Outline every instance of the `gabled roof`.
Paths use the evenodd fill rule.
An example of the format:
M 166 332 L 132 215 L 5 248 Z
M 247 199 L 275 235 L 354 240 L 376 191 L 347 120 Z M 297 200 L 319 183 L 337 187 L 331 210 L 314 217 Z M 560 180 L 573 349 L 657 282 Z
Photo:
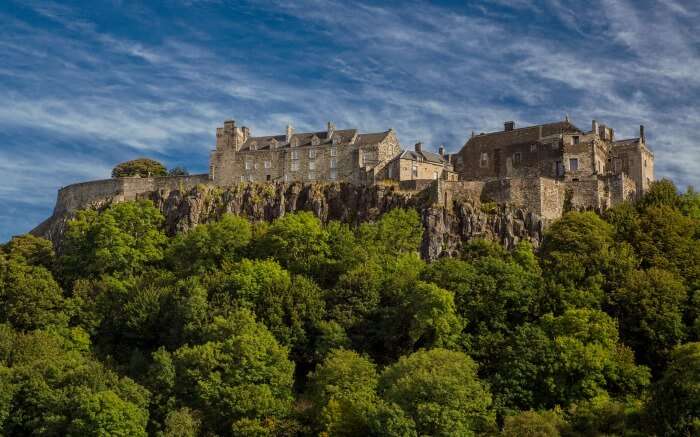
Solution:
M 251 150 L 251 146 L 255 143 L 255 150 L 269 150 L 273 139 L 277 142 L 277 148 L 279 149 L 291 147 L 286 140 L 286 135 L 269 136 L 249 137 L 243 144 L 240 149 L 242 151 Z M 320 132 L 296 133 L 292 135 L 292 140 L 296 140 L 299 146 L 306 146 L 311 145 L 311 141 L 314 135 L 319 138 L 321 144 L 327 144 L 333 140 L 327 138 L 327 131 Z M 333 138 L 338 138 L 339 144 L 341 145 L 350 143 L 358 131 L 355 129 L 347 129 L 343 130 L 335 130 L 333 134 Z M 369 134 L 370 135 L 382 135 L 380 134 Z M 364 136 L 367 134 L 358 136 Z
M 413 161 L 423 160 L 424 161 L 439 164 L 444 164 L 448 162 L 445 158 L 438 154 L 432 152 L 428 152 L 424 151 L 419 152 L 412 150 L 404 150 L 398 155 L 398 159 L 407 159 Z
M 540 139 L 540 127 L 542 137 L 557 135 L 563 133 L 584 133 L 579 129 L 568 121 L 557 122 L 518 128 L 508 131 L 500 131 L 476 135 L 472 137 L 466 142 L 464 147 L 475 147 L 473 148 L 506 146 L 536 142 Z

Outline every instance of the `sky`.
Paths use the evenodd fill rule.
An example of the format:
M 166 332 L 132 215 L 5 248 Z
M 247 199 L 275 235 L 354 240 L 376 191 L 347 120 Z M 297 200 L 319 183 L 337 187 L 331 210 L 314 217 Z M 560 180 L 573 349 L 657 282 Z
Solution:
M 112 167 L 122 161 L 144 156 L 159 160 L 169 167 L 184 166 L 193 173 L 206 173 L 209 153 L 215 142 L 215 128 L 228 118 L 251 128 L 252 135 L 282 133 L 289 122 L 299 131 L 320 130 L 331 120 L 339 129 L 353 127 L 365 132 L 395 129 L 404 148 L 419 141 L 433 150 L 443 143 L 449 152 L 458 151 L 472 132 L 502 131 L 504 120 L 515 120 L 517 126 L 561 120 L 568 115 L 575 125 L 588 131 L 592 118 L 615 128 L 617 138 L 637 136 L 640 123 L 646 126 L 647 141 L 655 154 L 656 176 L 672 178 L 680 188 L 700 185 L 700 141 L 696 138 L 700 121 L 700 2 L 693 0 L 570 0 L 410 1 L 380 2 L 337 0 L 251 1 L 211 0 L 124 1 L 63 1 L 1 0 L 0 5 L 0 242 L 28 231 L 51 214 L 58 188 L 75 182 L 108 178 Z

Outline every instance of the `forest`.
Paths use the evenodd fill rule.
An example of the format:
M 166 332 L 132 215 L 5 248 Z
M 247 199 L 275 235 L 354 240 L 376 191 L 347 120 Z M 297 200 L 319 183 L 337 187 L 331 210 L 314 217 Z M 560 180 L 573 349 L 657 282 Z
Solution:
M 602 212 L 569 212 L 548 227 L 540 248 L 521 241 L 512 251 L 486 240 L 466 243 L 459 256 L 426 263 L 418 255 L 423 229 L 418 211 L 395 209 L 374 222 L 353 226 L 334 221 L 324 224 L 309 212 L 290 213 L 268 224 L 229 214 L 176 236 L 165 235 L 162 214 L 148 201 L 117 203 L 101 211 L 81 210 L 68 224 L 59 251 L 48 241 L 27 234 L 0 245 L 0 434 L 10 436 L 559 436 L 700 436 L 700 194 L 690 189 L 681 194 L 670 180 L 656 182 L 643 198 Z

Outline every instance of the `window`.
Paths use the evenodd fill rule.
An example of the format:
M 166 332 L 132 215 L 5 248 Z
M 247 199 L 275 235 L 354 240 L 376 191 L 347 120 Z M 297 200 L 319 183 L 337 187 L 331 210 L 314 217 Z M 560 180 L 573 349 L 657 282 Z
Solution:
M 308 151 L 308 155 L 309 159 L 315 159 L 316 155 L 316 150 L 314 149 L 309 149 Z
M 311 180 L 315 180 L 315 173 L 310 171 L 308 174 L 308 179 Z
M 330 168 L 332 169 L 336 168 L 337 164 L 337 163 L 335 158 L 331 158 L 330 161 Z
M 335 168 L 331 168 L 330 171 L 330 178 L 331 180 L 335 180 L 337 177 L 337 170 Z
M 573 135 L 571 144 L 574 145 L 579 144 L 579 136 L 574 136 Z
M 265 160 L 264 163 L 264 168 L 267 169 L 271 168 L 271 161 L 267 160 Z
M 336 145 L 336 144 L 340 143 L 341 139 L 341 137 L 334 135 L 333 139 L 332 140 L 332 144 Z
M 248 181 L 252 182 L 254 180 L 254 176 L 251 174 L 252 175 L 248 175 Z
M 291 171 L 298 171 L 299 169 L 299 162 L 297 161 L 292 161 L 291 164 Z
M 569 170 L 573 172 L 578 170 L 578 159 L 576 158 L 571 158 L 569 161 Z
M 291 158 L 292 160 L 296 160 L 299 159 L 298 155 L 298 151 L 296 150 L 292 150 L 291 153 Z
M 484 152 L 482 152 L 480 158 L 480 166 L 483 167 L 487 167 L 488 165 L 488 153 Z
M 521 163 L 521 153 L 519 152 L 515 152 L 513 156 L 513 162 L 516 166 L 517 165 Z
M 308 169 L 311 170 L 315 170 L 315 161 L 309 161 L 308 164 Z
M 258 170 L 257 169 L 259 168 L 259 164 L 258 163 L 254 163 L 254 169 Z
M 554 165 L 555 169 L 555 174 L 558 178 L 559 177 L 563 176 L 564 173 L 562 163 L 561 161 L 556 161 Z
M 257 148 L 257 142 L 254 141 L 250 144 L 249 148 L 251 151 L 255 151 Z
M 556 141 L 551 143 L 551 149 L 553 150 L 557 150 L 559 147 L 559 143 Z
M 247 160 L 245 162 L 245 170 L 250 170 L 252 167 L 252 162 Z
M 311 140 L 311 144 L 315 146 L 320 144 L 320 139 L 315 135 L 314 135 Z
M 393 179 L 393 167 L 394 166 L 390 165 L 388 167 L 388 177 L 389 179 Z
M 239 179 L 241 183 L 242 182 L 245 182 L 245 176 L 241 175 Z
M 433 173 L 433 179 L 436 180 L 438 179 L 438 173 L 439 172 L 435 171 Z
M 537 152 L 537 144 L 532 144 L 530 147 L 530 152 Z
M 289 181 L 289 177 L 286 173 L 283 178 L 284 182 L 288 182 Z
M 419 177 L 418 176 L 418 168 L 417 164 L 413 164 L 412 167 L 412 176 L 415 178 Z
M 333 157 L 337 156 L 337 148 L 335 147 L 331 147 L 330 150 L 330 156 Z M 334 140 L 335 142 L 335 137 Z

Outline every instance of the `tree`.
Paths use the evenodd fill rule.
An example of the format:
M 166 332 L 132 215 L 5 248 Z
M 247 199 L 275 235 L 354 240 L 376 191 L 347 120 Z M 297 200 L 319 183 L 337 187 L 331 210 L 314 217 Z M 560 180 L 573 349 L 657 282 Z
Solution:
M 415 422 L 417 434 L 438 436 L 457 435 L 472 436 L 481 431 L 488 431 L 494 424 L 494 415 L 491 409 L 491 396 L 488 390 L 476 376 L 477 366 L 469 357 L 462 353 L 443 349 L 421 350 L 405 357 L 400 358 L 398 362 L 388 367 L 381 375 L 379 385 L 379 392 L 385 401 L 396 404 Z
M 668 365 L 661 378 L 653 387 L 652 397 L 648 409 L 648 413 L 651 424 L 658 434 L 664 436 L 682 436 L 697 435 L 700 431 L 700 343 L 688 343 L 677 347 L 672 351 Z
M 662 366 L 670 350 L 681 342 L 685 336 L 685 327 L 683 321 L 684 306 L 688 298 L 687 292 L 682 280 L 672 273 L 660 269 L 652 268 L 645 271 L 635 271 L 630 274 L 622 287 L 614 291 L 610 297 L 613 312 L 620 321 L 620 334 L 623 341 L 634 349 L 639 360 L 643 363 L 657 369 Z
M 419 215 L 415 210 L 408 210 L 399 208 L 395 208 L 385 214 L 376 223 L 367 223 L 360 226 L 359 233 L 359 238 L 366 249 L 377 254 L 390 255 L 396 255 L 409 252 L 418 252 L 422 240 L 423 230 Z
M 29 435 L 40 433 L 44 435 L 131 436 L 146 436 L 148 393 L 145 389 L 127 378 L 120 377 L 97 362 L 88 354 L 89 342 L 85 333 L 79 330 L 35 331 L 25 334 L 14 332 L 4 325 L 0 330 L 0 387 L 4 397 L 4 420 L 0 427 L 4 435 Z
M 546 232 L 542 249 L 542 266 L 549 281 L 550 295 L 555 297 L 552 310 L 560 311 L 565 308 L 576 307 L 599 308 L 604 298 L 604 292 L 616 288 L 628 272 L 638 266 L 632 248 L 625 244 L 615 244 L 613 237 L 613 228 L 594 213 L 590 212 L 572 212 L 555 222 Z
M 489 370 L 487 375 L 496 396 L 496 407 L 505 412 L 526 409 L 550 409 L 557 405 L 564 406 L 608 394 L 612 396 L 638 395 L 648 383 L 650 373 L 646 367 L 635 365 L 633 353 L 619 341 L 617 326 L 614 320 L 601 311 L 588 309 L 567 310 L 562 316 L 545 315 L 537 324 L 525 324 L 517 328 L 511 338 L 492 353 L 499 358 Z
M 151 177 L 166 176 L 167 172 L 165 166 L 159 162 L 148 158 L 141 158 L 124 162 L 114 167 L 112 171 L 112 178 L 117 178 L 138 176 L 143 177 Z
M 681 200 L 678 193 L 678 189 L 672 181 L 668 179 L 664 179 L 652 182 L 648 190 L 644 194 L 644 195 L 639 201 L 637 205 L 640 210 L 643 210 L 650 207 L 659 207 L 664 206 L 672 208 L 677 208 L 681 205 Z
M 70 221 L 64 238 L 63 251 L 60 262 L 65 279 L 73 280 L 79 277 L 96 277 L 103 274 L 126 275 L 138 273 L 147 266 L 163 259 L 163 250 L 167 239 L 161 227 L 164 219 L 160 211 L 153 207 L 151 201 L 138 201 L 113 204 L 101 213 L 93 210 L 80 210 L 74 219 Z
M 50 270 L 54 269 L 55 255 L 51 242 L 45 239 L 34 236 L 30 234 L 25 235 L 13 237 L 6 246 L 6 251 L 9 258 L 33 266 L 40 266 Z
M 168 176 L 189 176 L 190 174 L 189 172 L 185 167 L 181 166 L 177 166 L 168 170 Z
M 252 232 L 250 222 L 245 218 L 226 213 L 219 221 L 207 224 L 202 224 L 197 226 L 189 232 L 174 237 L 169 245 L 165 256 L 167 261 L 176 271 L 188 274 L 210 271 L 220 268 L 224 262 L 231 262 L 238 261 L 242 256 L 242 252 L 252 239 Z
M 20 257 L 4 262 L 0 257 L 0 322 L 9 323 L 17 330 L 29 330 L 54 326 L 65 326 L 70 316 L 70 311 L 66 312 L 68 306 L 62 290 L 48 270 L 42 266 L 32 266 L 18 261 L 24 261 L 25 257 Z
M 529 410 L 505 418 L 503 431 L 501 435 L 504 437 L 558 437 L 561 435 L 560 430 L 566 426 L 566 423 L 562 416 L 553 411 L 546 411 L 540 412 Z
M 294 365 L 287 357 L 287 349 L 279 345 L 270 332 L 261 324 L 256 322 L 252 314 L 246 310 L 232 312 L 228 318 L 217 317 L 202 333 L 202 343 L 184 346 L 175 351 L 172 357 L 176 372 L 175 392 L 179 400 L 186 406 L 202 411 L 205 426 L 208 430 L 219 433 L 227 433 L 233 428 L 247 429 L 252 427 L 273 433 L 277 423 L 290 415 Z
M 324 263 L 329 251 L 327 240 L 328 236 L 323 228 L 319 219 L 309 212 L 303 211 L 291 214 L 287 214 L 275 220 L 270 226 L 267 231 L 256 244 L 257 253 L 263 258 L 272 256 L 292 272 L 306 274 L 313 276 L 318 273 L 318 267 Z
M 366 435 L 369 431 L 369 417 L 374 410 L 377 402 L 376 388 L 378 381 L 375 365 L 365 358 L 352 351 L 339 349 L 330 352 L 327 358 L 309 376 L 309 383 L 307 395 L 314 405 L 309 414 L 316 424 L 317 428 L 331 435 Z

